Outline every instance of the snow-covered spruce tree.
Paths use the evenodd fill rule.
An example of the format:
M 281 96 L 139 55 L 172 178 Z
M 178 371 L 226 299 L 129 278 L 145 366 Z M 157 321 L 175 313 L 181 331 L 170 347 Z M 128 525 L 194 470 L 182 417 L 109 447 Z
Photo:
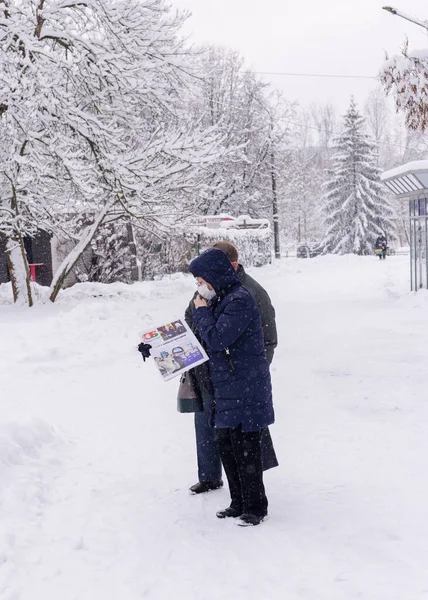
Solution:
M 64 280 L 94 236 L 99 226 L 113 213 L 116 219 L 122 214 L 150 230 L 162 215 L 184 207 L 188 190 L 195 191 L 205 178 L 204 166 L 218 155 L 216 136 L 197 128 L 185 128 L 177 117 L 181 91 L 187 81 L 186 51 L 177 35 L 183 19 L 171 12 L 163 0 L 0 0 L 0 233 L 7 255 L 15 300 L 32 305 L 31 288 L 22 237 L 44 229 L 54 234 L 69 235 L 77 244 L 54 276 L 50 298 L 54 301 Z M 93 215 L 83 230 L 75 226 L 81 213 Z
M 393 210 L 385 195 L 384 186 L 379 182 L 380 175 L 374 145 L 364 130 L 364 120 L 352 98 L 350 106 L 344 118 L 344 128 L 336 143 L 336 153 L 332 159 L 332 177 L 325 185 L 327 191 L 323 197 L 326 234 L 323 244 L 325 253 L 345 254 L 350 253 L 365 255 L 373 253 L 375 241 L 379 234 L 385 233 L 390 240 L 394 235 L 395 228 Z

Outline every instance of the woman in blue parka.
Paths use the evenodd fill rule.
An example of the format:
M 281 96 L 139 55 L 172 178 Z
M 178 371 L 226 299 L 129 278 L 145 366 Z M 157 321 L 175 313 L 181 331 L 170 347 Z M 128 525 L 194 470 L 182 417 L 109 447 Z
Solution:
M 274 422 L 274 416 L 270 375 L 264 347 L 264 339 L 259 310 L 253 297 L 242 285 L 235 271 L 224 253 L 217 249 L 210 249 L 192 261 L 188 269 L 197 279 L 199 295 L 195 299 L 194 324 L 205 345 L 209 358 L 210 379 L 213 385 L 214 405 L 213 423 L 218 432 L 220 452 L 229 485 L 231 497 L 231 506 L 217 513 L 218 518 L 239 517 L 241 525 L 258 525 L 267 514 L 268 502 L 264 491 L 260 441 L 261 430 Z

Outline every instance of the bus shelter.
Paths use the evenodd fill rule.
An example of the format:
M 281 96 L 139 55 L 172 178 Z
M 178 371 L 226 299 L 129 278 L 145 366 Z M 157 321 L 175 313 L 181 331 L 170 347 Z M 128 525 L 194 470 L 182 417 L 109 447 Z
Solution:
M 416 291 L 422 288 L 428 289 L 428 263 L 427 259 L 428 251 L 428 160 L 409 162 L 395 169 L 384 172 L 381 176 L 381 180 L 393 194 L 404 202 L 408 202 L 409 209 L 410 251 L 410 278 L 412 291 Z

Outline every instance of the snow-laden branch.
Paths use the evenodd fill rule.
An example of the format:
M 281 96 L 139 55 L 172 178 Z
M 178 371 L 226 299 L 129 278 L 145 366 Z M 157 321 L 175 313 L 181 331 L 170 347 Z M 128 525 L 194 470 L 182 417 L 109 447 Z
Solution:
M 397 111 L 404 114 L 407 127 L 413 130 L 425 131 L 428 124 L 428 49 L 409 52 L 407 42 L 401 55 L 392 57 L 385 62 L 379 74 L 380 81 L 384 85 L 386 92 L 394 97 Z

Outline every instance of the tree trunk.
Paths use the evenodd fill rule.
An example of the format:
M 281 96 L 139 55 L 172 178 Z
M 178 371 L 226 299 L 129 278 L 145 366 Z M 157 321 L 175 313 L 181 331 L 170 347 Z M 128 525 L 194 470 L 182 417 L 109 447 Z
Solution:
M 271 173 L 272 195 L 272 209 L 273 217 L 274 237 L 274 241 L 275 259 L 281 259 L 280 245 L 279 222 L 278 206 L 277 191 L 277 186 L 275 168 L 275 160 L 274 151 L 272 148 L 271 153 Z
M 134 234 L 131 222 L 126 222 L 127 239 L 127 243 L 129 247 L 130 251 L 131 269 L 131 281 L 139 281 L 140 277 L 139 276 L 139 271 L 137 257 L 137 251 Z
M 97 217 L 94 223 L 85 229 L 79 242 L 65 258 L 56 272 L 50 287 L 50 301 L 54 303 L 61 289 L 66 278 L 72 271 L 74 267 L 81 257 L 82 255 L 93 239 L 98 228 L 101 224 L 106 216 L 111 206 L 107 204 Z
M 408 231 L 407 226 L 406 220 L 403 217 L 402 222 L 403 228 L 407 244 L 410 246 L 410 240 Z
M 30 279 L 30 273 L 23 240 L 21 233 L 15 233 L 13 237 L 3 236 L 3 240 L 6 258 L 12 287 L 14 302 L 18 304 L 30 307 L 33 305 L 32 293 Z

